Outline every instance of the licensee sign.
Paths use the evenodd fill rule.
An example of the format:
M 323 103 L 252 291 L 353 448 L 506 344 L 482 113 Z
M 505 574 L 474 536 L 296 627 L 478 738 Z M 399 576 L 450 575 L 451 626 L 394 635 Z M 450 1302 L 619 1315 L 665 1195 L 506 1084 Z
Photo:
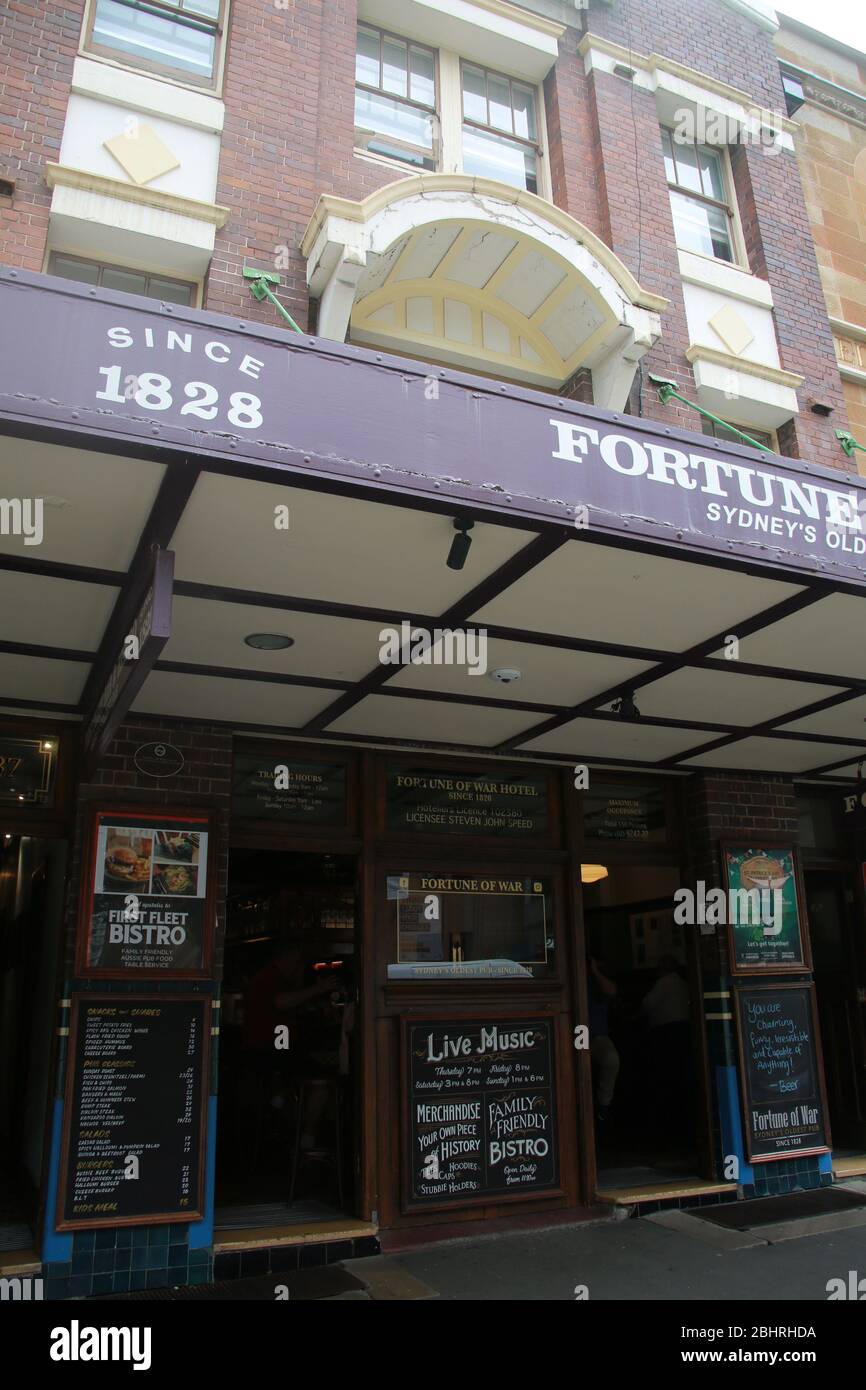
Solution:
M 407 1209 L 421 1205 L 456 1206 L 503 1196 L 519 1198 L 550 1193 L 559 1187 L 552 1022 L 548 1017 L 517 1016 L 479 1020 L 462 1018 L 404 1019 L 404 1090 L 407 1094 L 408 1115 L 404 1131 Z
M 89 860 L 80 926 L 77 971 L 83 975 L 117 978 L 142 974 L 158 974 L 176 978 L 200 978 L 208 975 L 213 923 L 212 869 L 213 825 L 208 814 L 133 813 L 121 810 L 96 810 L 92 817 Z

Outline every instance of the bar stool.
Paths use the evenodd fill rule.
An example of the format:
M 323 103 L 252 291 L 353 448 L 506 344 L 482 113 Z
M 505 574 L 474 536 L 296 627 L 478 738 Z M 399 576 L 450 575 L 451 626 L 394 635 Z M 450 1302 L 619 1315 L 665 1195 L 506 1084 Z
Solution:
M 293 1205 L 298 1173 L 303 1165 L 314 1162 L 333 1168 L 336 1174 L 337 1193 L 340 1207 L 344 1206 L 341 1094 L 341 1077 L 303 1078 L 299 1080 L 295 1131 L 288 1199 L 288 1206 Z M 301 1141 L 309 1098 L 317 1091 L 325 1089 L 333 1103 L 333 1138 L 330 1144 L 317 1143 L 313 1148 L 302 1150 Z

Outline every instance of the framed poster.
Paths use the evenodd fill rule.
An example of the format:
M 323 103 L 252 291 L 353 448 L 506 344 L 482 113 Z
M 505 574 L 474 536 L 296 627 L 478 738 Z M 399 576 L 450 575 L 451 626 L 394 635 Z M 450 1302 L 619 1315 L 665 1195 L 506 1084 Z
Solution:
M 404 1194 L 403 1211 L 550 1195 L 560 1190 L 559 1136 L 557 1124 L 554 1021 L 548 1017 L 519 1014 L 478 1019 L 470 1017 L 402 1018 Z
M 204 1215 L 204 1164 L 211 999 L 205 994 L 131 994 L 75 994 L 72 1000 L 59 1181 L 57 1229 L 193 1220 Z
M 159 977 L 179 979 L 209 977 L 214 921 L 214 873 L 215 822 L 210 812 L 94 808 L 89 817 L 75 970 L 79 976 L 100 978 Z
M 757 1163 L 790 1156 L 803 1156 L 830 1151 L 831 1141 L 824 1086 L 814 986 L 807 984 L 743 984 L 736 989 L 736 1014 L 741 1072 L 745 1146 L 749 1162 Z
M 721 850 L 725 879 L 728 939 L 732 974 L 738 975 L 811 970 L 811 962 L 800 864 L 797 850 L 791 843 L 768 845 L 763 838 L 752 842 L 722 842 Z

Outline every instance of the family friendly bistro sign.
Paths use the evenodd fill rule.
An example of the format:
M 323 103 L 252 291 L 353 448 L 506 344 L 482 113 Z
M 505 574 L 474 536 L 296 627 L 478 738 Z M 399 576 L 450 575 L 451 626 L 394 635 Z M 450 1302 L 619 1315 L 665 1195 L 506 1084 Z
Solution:
M 479 506 L 540 523 L 557 522 L 605 535 L 630 536 L 679 548 L 764 562 L 866 584 L 866 484 L 854 474 L 823 469 L 669 429 L 663 423 L 633 419 L 529 390 L 437 369 L 343 345 L 169 305 L 144 305 L 135 298 L 6 268 L 0 272 L 0 419 L 19 429 L 46 427 L 197 456 L 262 476 L 284 469 L 330 481 L 343 491 L 357 485 L 386 496 L 392 490 Z

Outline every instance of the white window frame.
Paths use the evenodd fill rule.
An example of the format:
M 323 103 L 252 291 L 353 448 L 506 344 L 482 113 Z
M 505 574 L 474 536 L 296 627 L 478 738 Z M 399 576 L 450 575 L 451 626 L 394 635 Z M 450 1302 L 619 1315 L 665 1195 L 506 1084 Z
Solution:
M 463 104 L 461 60 L 474 67 L 484 65 L 453 50 L 437 49 L 437 87 L 438 157 L 436 173 L 463 174 Z M 549 160 L 546 112 L 543 84 L 534 82 L 517 72 L 491 67 L 491 71 L 533 88 L 536 94 L 538 130 L 538 197 L 552 202 L 552 184 Z M 409 164 L 382 155 L 372 154 L 355 146 L 354 153 L 356 158 L 400 171 L 409 178 L 415 173 Z M 393 31 L 393 36 L 408 42 L 416 41 L 409 36 Z M 367 20 L 358 20 L 367 25 Z

